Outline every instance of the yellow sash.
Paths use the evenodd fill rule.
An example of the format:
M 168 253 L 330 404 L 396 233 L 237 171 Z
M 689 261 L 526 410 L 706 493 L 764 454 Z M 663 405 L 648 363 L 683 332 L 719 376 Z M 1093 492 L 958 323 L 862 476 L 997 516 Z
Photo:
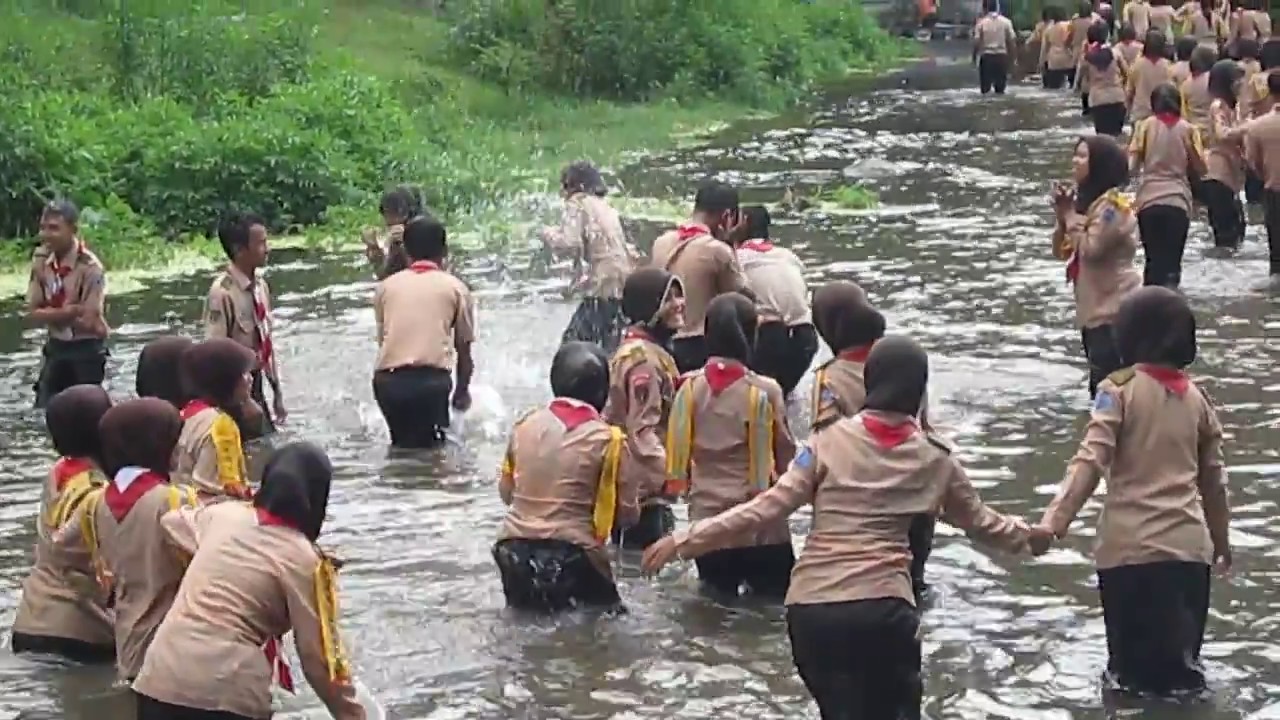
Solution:
M 618 501 L 618 483 L 620 472 L 620 464 L 625 436 L 622 429 L 610 426 L 611 435 L 605 453 L 593 509 L 593 529 L 595 538 L 602 542 L 609 538 L 614 525 Z
M 698 378 L 694 377 L 686 381 L 676 392 L 669 415 L 665 445 L 666 449 L 666 479 L 664 485 L 664 494 L 672 497 L 684 495 L 688 491 L 690 474 L 694 424 L 692 388 Z
M 90 554 L 91 562 L 97 582 L 104 595 L 110 593 L 113 587 L 114 581 L 113 575 L 100 556 L 99 540 L 97 532 L 96 515 L 105 493 L 105 488 L 98 488 L 91 491 L 83 500 L 83 513 L 81 517 L 80 526 L 84 544 Z
M 76 509 L 88 496 L 93 490 L 103 487 L 106 480 L 92 470 L 85 470 L 73 476 L 65 482 L 56 502 L 47 508 L 42 520 L 41 536 L 60 528 L 68 521 Z
M 350 680 L 350 665 L 342 641 L 337 623 L 338 611 L 336 569 L 333 563 L 328 557 L 322 555 L 314 575 L 317 611 L 321 632 L 322 646 L 330 680 L 339 684 L 347 684 Z
M 749 391 L 747 430 L 748 462 L 748 480 L 752 488 L 758 492 L 766 490 L 773 484 L 775 471 L 774 440 L 774 417 L 773 408 L 767 393 L 753 385 Z
M 682 495 L 688 491 L 694 435 L 694 424 L 692 388 L 698 378 L 691 378 L 677 392 L 669 420 L 666 443 L 667 455 L 667 479 L 664 491 L 670 495 Z M 774 412 L 767 393 L 752 384 L 749 390 L 747 421 L 748 481 L 755 490 L 760 491 L 770 487 L 774 479 L 774 450 L 773 446 Z
M 215 448 L 219 485 L 226 494 L 235 497 L 246 497 L 249 493 L 249 487 L 246 480 L 247 474 L 240 432 L 236 422 L 227 414 L 219 410 L 210 428 L 210 436 Z

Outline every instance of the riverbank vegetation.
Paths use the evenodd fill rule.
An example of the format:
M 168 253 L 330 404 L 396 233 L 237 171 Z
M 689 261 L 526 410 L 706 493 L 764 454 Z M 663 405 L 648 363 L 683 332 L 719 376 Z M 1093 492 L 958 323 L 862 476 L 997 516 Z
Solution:
M 180 255 L 217 256 L 209 235 L 219 215 L 233 208 L 261 212 L 277 233 L 354 237 L 359 225 L 375 221 L 376 198 L 387 185 L 406 181 L 422 188 L 429 208 L 452 222 L 515 193 L 548 188 L 560 163 L 580 156 L 611 164 L 626 153 L 659 146 L 681 131 L 798 101 L 816 82 L 901 59 L 904 47 L 877 29 L 852 0 L 558 0 L 190 0 L 9 0 L 0 11 L 0 94 L 0 237 L 19 238 L 3 242 L 0 263 L 11 268 L 26 263 L 42 202 L 63 194 L 85 207 L 85 234 L 110 268 L 152 266 Z

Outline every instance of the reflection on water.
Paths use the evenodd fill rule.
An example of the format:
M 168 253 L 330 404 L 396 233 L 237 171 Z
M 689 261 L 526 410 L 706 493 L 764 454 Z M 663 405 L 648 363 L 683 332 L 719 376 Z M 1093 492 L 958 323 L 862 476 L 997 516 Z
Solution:
M 554 344 L 572 309 L 547 278 L 518 254 L 475 264 L 480 310 L 475 406 L 457 429 L 461 442 L 433 456 L 392 453 L 369 387 L 374 334 L 368 274 L 357 256 L 277 257 L 271 273 L 280 313 L 277 344 L 292 418 L 284 437 L 305 437 L 327 447 L 339 471 L 326 540 L 348 559 L 343 586 L 344 622 L 362 678 L 394 718 L 816 718 L 793 671 L 779 607 L 720 608 L 698 597 L 689 568 L 672 568 L 656 583 L 639 577 L 636 557 L 624 558 L 618 575 L 632 614 L 621 618 L 579 616 L 533 623 L 507 615 L 489 552 L 502 511 L 493 480 L 512 415 L 548 397 L 546 374 Z M 680 195 L 711 174 L 743 185 L 747 201 L 776 201 L 788 184 L 803 190 L 852 178 L 876 190 L 887 207 L 881 212 L 780 217 L 776 233 L 808 262 L 813 278 L 855 277 L 883 307 L 894 328 L 912 333 L 932 351 L 938 419 L 957 442 L 985 496 L 1003 511 L 1037 516 L 1049 500 L 1088 408 L 1079 345 L 1061 265 L 1049 258 L 1047 190 L 1083 126 L 1073 98 L 1019 86 L 1006 98 L 980 100 L 964 68 L 941 68 L 850 99 L 834 96 L 786 129 L 757 122 L 736 128 L 708 147 L 650 161 L 626 178 L 633 189 L 674 188 Z M 1265 273 L 1265 248 L 1253 234 L 1236 260 L 1204 259 L 1208 231 L 1194 227 L 1183 281 L 1203 326 L 1197 373 L 1222 407 L 1234 490 L 1237 573 L 1216 586 L 1206 656 L 1215 690 L 1211 702 L 1192 706 L 1126 701 L 1118 708 L 1103 704 L 1097 685 L 1106 650 L 1088 551 L 1091 527 L 1034 565 L 991 554 L 942 526 L 930 568 L 934 597 L 924 621 L 928 711 L 933 718 L 1100 718 L 1117 712 L 1148 718 L 1280 718 L 1280 625 L 1274 565 L 1277 458 L 1277 328 L 1271 300 L 1243 289 Z M 0 328 L 0 422 L 5 452 L 0 467 L 0 600 L 8 625 L 30 557 L 37 488 L 49 458 L 38 414 L 27 408 L 38 339 L 10 318 Z M 0 653 L 1 708 L 9 716 L 115 720 L 130 717 L 128 701 L 102 670 L 51 668 Z M 138 344 L 171 328 L 193 333 L 207 279 L 167 284 L 114 301 L 113 394 L 130 393 Z M 300 714 L 322 713 L 312 694 L 288 702 Z M 804 511 L 792 521 L 798 538 L 808 529 Z M 632 227 L 644 245 L 658 230 Z M 1093 501 L 1082 515 L 1090 527 L 1099 505 Z

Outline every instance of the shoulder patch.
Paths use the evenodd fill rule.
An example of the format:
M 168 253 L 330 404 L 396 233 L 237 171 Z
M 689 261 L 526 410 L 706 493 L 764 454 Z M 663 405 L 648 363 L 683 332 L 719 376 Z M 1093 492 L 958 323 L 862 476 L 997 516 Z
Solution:
M 1100 389 L 1095 398 L 1093 406 L 1093 412 L 1110 412 L 1115 410 L 1118 406 L 1119 402 L 1114 392 L 1106 389 Z
M 793 459 L 793 463 L 796 467 L 807 470 L 813 467 L 815 460 L 815 455 L 810 445 L 804 444 L 800 449 Z
M 1110 381 L 1115 385 L 1119 387 L 1125 385 L 1135 377 L 1135 369 L 1132 367 L 1127 367 L 1115 371 L 1109 374 L 1106 379 Z

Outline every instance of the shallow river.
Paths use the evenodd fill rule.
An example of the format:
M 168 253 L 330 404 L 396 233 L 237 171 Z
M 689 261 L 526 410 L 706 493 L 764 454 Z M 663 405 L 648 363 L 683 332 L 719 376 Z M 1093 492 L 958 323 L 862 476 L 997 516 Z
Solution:
M 369 385 L 374 348 L 370 274 L 357 255 L 300 256 L 277 253 L 269 275 L 279 303 L 278 340 L 291 419 L 284 437 L 304 437 L 326 446 L 339 469 L 325 539 L 345 556 L 342 619 L 359 673 L 393 718 L 817 718 L 791 664 L 780 607 L 722 608 L 698 597 L 691 568 L 675 566 L 654 582 L 638 576 L 636 557 L 622 558 L 619 584 L 632 613 L 622 618 L 573 617 L 534 623 L 507 615 L 489 550 L 503 511 L 493 480 L 512 415 L 547 398 L 548 359 L 573 307 L 555 291 L 564 279 L 538 270 L 522 255 L 468 266 L 480 303 L 476 407 L 463 421 L 458 445 L 428 457 L 392 455 Z M 745 187 L 747 200 L 776 202 L 786 184 L 812 188 L 853 176 L 880 193 L 883 208 L 872 214 L 813 215 L 780 221 L 776 233 L 809 263 L 812 279 L 855 277 L 885 310 L 894 328 L 918 337 L 931 350 L 937 418 L 958 445 L 985 498 L 1005 511 L 1038 517 L 1054 490 L 1088 409 L 1078 336 L 1061 264 L 1048 257 L 1048 180 L 1064 174 L 1072 140 L 1084 128 L 1073 99 L 1020 85 L 1007 98 L 980 99 L 966 66 L 912 73 L 879 92 L 834 95 L 785 120 L 739 125 L 704 147 L 656 158 L 623 174 L 632 193 L 688 197 L 694 182 L 713 175 Z M 1089 503 L 1077 535 L 1035 563 L 990 553 L 942 526 L 929 571 L 934 592 L 923 621 L 927 712 L 932 718 L 1098 718 L 1111 715 L 1191 719 L 1280 717 L 1280 582 L 1276 581 L 1277 511 L 1277 324 L 1274 301 L 1247 289 L 1266 272 L 1255 227 L 1239 259 L 1202 259 L 1207 229 L 1194 226 L 1184 284 L 1201 320 L 1200 359 L 1193 369 L 1219 403 L 1228 432 L 1237 570 L 1216 585 L 1205 653 L 1214 690 L 1211 700 L 1187 706 L 1101 698 L 1098 679 L 1105 659 L 1103 628 L 1088 551 L 1098 503 Z M 39 415 L 28 407 L 39 338 L 22 330 L 12 304 L 0 326 L 0 619 L 7 627 L 30 559 L 38 488 L 50 458 Z M 0 717 L 125 720 L 128 706 L 107 671 L 45 667 L 0 653 Z M 113 301 L 112 394 L 130 394 L 138 346 L 158 333 L 194 332 L 207 277 L 168 282 Z M 302 715 L 324 714 L 306 690 L 288 706 Z M 659 227 L 641 222 L 630 229 L 646 247 Z M 791 521 L 799 543 L 810 524 L 804 511 Z

